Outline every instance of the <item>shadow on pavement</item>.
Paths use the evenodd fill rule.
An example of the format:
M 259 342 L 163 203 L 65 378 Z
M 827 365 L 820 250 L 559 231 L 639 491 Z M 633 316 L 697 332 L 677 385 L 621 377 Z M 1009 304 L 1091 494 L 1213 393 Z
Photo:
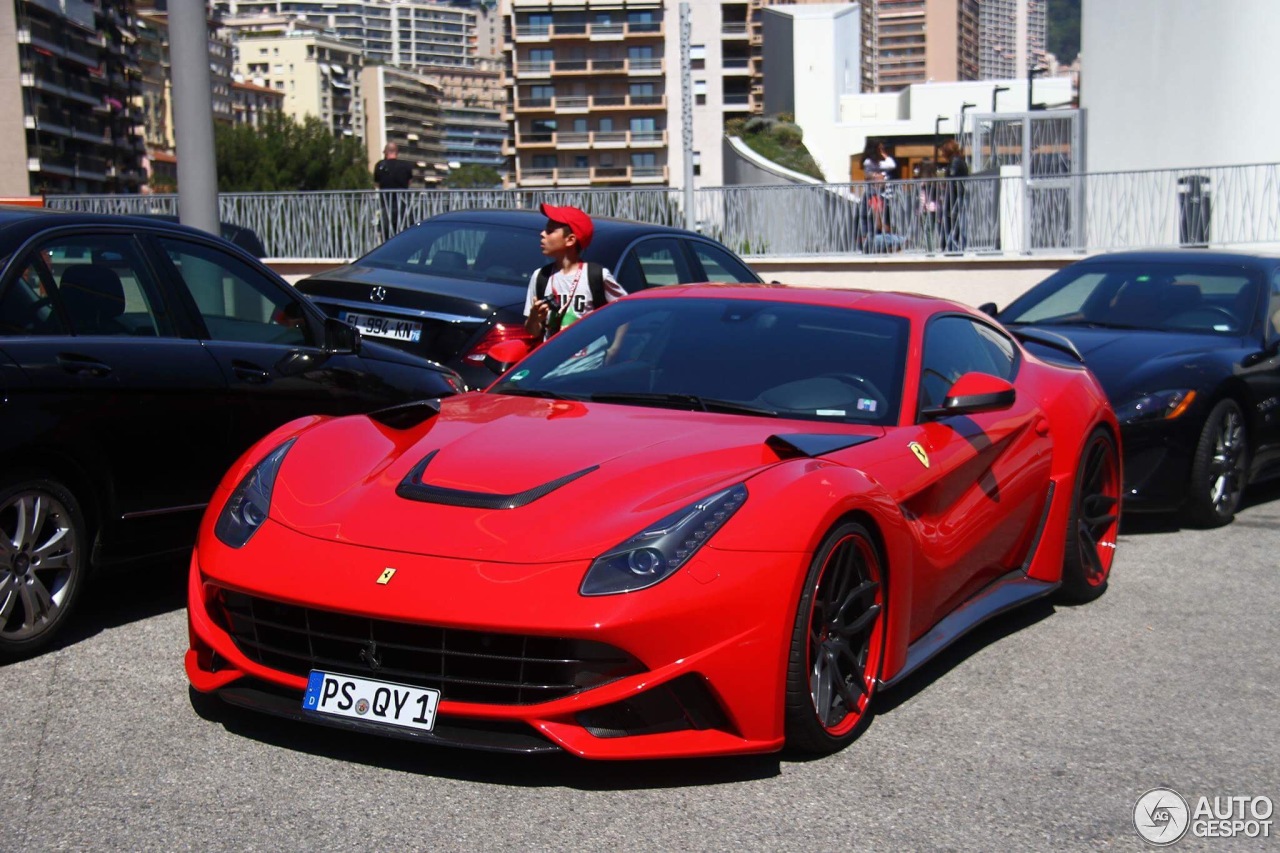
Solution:
M 1178 518 L 1177 513 L 1142 513 L 1130 512 L 1124 514 L 1121 523 L 1120 535 L 1135 535 L 1175 533 L 1184 529 Z M 1280 500 L 1280 479 L 1248 487 L 1244 493 L 1239 512 L 1244 512 L 1248 509 Z M 1268 528 L 1272 525 L 1262 522 L 1252 522 L 1240 519 L 1237 513 L 1237 519 L 1222 529 L 1228 530 L 1233 526 Z
M 82 597 L 64 628 L 44 653 L 81 642 L 109 629 L 183 608 L 186 604 L 188 553 L 178 556 L 96 574 L 80 593 Z

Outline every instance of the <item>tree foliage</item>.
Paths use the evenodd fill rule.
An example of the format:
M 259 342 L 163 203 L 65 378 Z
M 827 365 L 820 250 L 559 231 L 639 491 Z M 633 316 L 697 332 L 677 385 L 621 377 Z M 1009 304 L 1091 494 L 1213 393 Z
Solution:
M 1080 49 L 1081 0 L 1049 0 L 1047 10 L 1047 29 L 1046 38 L 1048 51 L 1054 54 L 1061 63 L 1070 64 L 1076 57 Z
M 455 169 L 451 170 L 442 182 L 442 186 L 454 189 L 481 189 L 501 186 L 502 180 L 501 175 L 493 168 L 477 164 L 467 164 Z
M 363 144 L 354 137 L 336 136 L 321 119 L 311 116 L 300 122 L 279 112 L 269 113 L 258 129 L 247 125 L 218 126 L 215 131 L 215 148 L 219 190 L 225 192 L 253 192 L 366 189 L 373 186 Z

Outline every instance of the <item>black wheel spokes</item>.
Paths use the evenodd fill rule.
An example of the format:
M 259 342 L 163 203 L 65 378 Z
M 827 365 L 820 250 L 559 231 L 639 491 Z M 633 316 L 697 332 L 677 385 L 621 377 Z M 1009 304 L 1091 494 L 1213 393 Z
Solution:
M 1099 441 L 1087 457 L 1081 493 L 1080 504 L 1077 510 L 1077 535 L 1079 550 L 1087 565 L 1087 571 L 1090 577 L 1099 577 L 1107 571 L 1099 551 L 1118 518 L 1119 499 L 1107 492 L 1114 491 L 1114 470 L 1111 463 L 1107 445 Z
M 1214 454 L 1209 465 L 1211 475 L 1210 486 L 1210 500 L 1216 511 L 1228 512 L 1234 509 L 1243 487 L 1244 447 L 1242 424 L 1237 412 L 1229 411 L 1223 420 L 1215 440 Z
M 811 693 L 817 715 L 826 728 L 836 727 L 851 713 L 858 713 L 860 699 L 868 695 L 865 673 L 873 630 L 882 608 L 875 598 L 881 584 L 872 578 L 864 557 L 857 543 L 850 541 L 841 544 L 828 559 L 828 567 L 816 592 L 810 630 L 812 670 L 811 675 Z

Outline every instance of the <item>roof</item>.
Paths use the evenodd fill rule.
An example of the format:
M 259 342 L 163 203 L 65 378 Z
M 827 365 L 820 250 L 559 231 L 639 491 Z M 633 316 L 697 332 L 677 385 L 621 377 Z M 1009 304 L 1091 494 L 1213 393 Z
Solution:
M 1115 263 L 1164 263 L 1175 264 L 1198 263 L 1208 264 L 1219 263 L 1250 265 L 1265 264 L 1270 265 L 1280 260 L 1280 255 L 1221 249 L 1170 248 L 1172 249 L 1161 249 L 1111 252 L 1094 255 L 1076 262 L 1078 264 Z
M 764 300 L 847 308 L 918 319 L 944 311 L 953 311 L 989 320 L 969 306 L 950 300 L 924 294 L 772 284 L 733 284 L 705 283 L 689 285 L 670 285 L 640 291 L 627 298 L 662 298 L 670 296 Z

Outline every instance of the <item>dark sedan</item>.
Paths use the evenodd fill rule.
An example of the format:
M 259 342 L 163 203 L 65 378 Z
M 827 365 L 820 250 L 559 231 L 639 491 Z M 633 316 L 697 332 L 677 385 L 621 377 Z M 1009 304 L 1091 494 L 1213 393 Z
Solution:
M 999 320 L 1011 327 L 1040 327 L 1066 337 L 1076 346 L 1111 398 L 1122 427 L 1126 510 L 1180 511 L 1186 523 L 1210 528 L 1231 522 L 1247 484 L 1280 475 L 1280 258 L 1215 251 L 1122 252 L 1089 258 L 1058 271 L 999 312 Z
M 377 343 L 362 342 L 356 330 L 321 313 L 276 275 L 240 249 L 205 233 L 155 220 L 0 208 L 0 507 L 0 659 L 31 654 L 53 638 L 80 596 L 88 571 L 191 548 L 200 515 L 222 475 L 244 450 L 274 427 L 311 413 L 349 414 L 454 392 L 461 384 L 454 372 Z
M 485 355 L 493 345 L 512 338 L 533 342 L 524 330 L 524 305 L 531 274 L 548 262 L 540 253 L 539 236 L 547 217 L 530 211 L 485 210 L 447 213 L 420 222 L 349 265 L 301 281 L 297 286 L 330 315 L 348 321 L 369 335 L 456 369 L 470 388 L 486 387 L 495 378 L 484 366 Z M 668 284 L 710 281 L 756 283 L 761 280 L 724 245 L 684 229 L 594 217 L 595 233 L 584 259 L 606 266 L 628 293 Z

